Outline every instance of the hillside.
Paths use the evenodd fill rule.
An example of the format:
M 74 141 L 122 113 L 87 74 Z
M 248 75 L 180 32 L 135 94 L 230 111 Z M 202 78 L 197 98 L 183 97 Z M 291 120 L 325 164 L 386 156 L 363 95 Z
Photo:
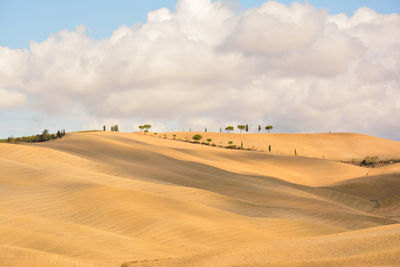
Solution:
M 185 140 L 186 139 L 190 140 L 194 134 L 199 134 L 203 137 L 202 142 L 211 137 L 213 143 L 224 146 L 228 145 L 228 141 L 232 141 L 234 145 L 240 146 L 242 142 L 244 148 L 255 148 L 259 151 L 268 152 L 271 145 L 271 154 L 294 155 L 295 149 L 298 156 L 329 159 L 336 160 L 343 160 L 362 159 L 367 156 L 377 156 L 382 159 L 400 158 L 400 142 L 361 134 L 349 133 L 325 133 L 303 134 L 285 134 L 263 133 L 247 134 L 231 133 L 177 132 L 175 133 L 158 133 L 157 137 L 165 135 L 171 140 L 175 134 L 177 139 Z
M 199 266 L 251 266 L 292 264 L 299 265 L 392 265 L 397 264 L 400 251 L 400 164 L 371 169 L 319 158 L 296 157 L 287 152 L 278 154 L 253 151 L 240 151 L 175 141 L 137 133 L 88 132 L 68 134 L 62 139 L 38 144 L 0 144 L 0 266 L 122 266 Z M 217 142 L 232 141 L 255 145 L 256 139 L 262 137 L 260 143 L 270 143 L 275 147 L 300 147 L 311 154 L 323 149 L 326 158 L 338 159 L 373 154 L 383 158 L 397 156 L 400 149 L 400 142 L 353 134 L 312 135 L 316 138 L 304 135 L 242 134 L 219 135 L 210 133 L 210 137 Z M 194 133 L 175 133 L 179 139 Z

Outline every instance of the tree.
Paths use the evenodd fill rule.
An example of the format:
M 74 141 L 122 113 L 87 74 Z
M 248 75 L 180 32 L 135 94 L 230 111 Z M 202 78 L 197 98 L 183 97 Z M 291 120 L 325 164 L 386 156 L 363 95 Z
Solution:
M 141 124 L 139 127 L 140 131 L 141 132 L 144 128 Z
M 103 131 L 106 131 L 106 127 L 107 126 L 103 125 Z
M 111 126 L 111 131 L 114 131 L 114 126 Z
M 264 129 L 268 130 L 269 134 L 271 132 L 269 131 L 273 129 L 273 126 L 271 125 L 269 125 L 264 127 L 266 128 Z
M 258 132 L 260 132 L 262 128 L 261 129 L 261 125 L 259 125 L 258 128 Z
M 205 128 L 205 132 L 207 132 L 207 128 Z
M 202 139 L 202 136 L 198 134 L 195 135 L 191 138 L 196 141 L 198 141 Z
M 240 130 L 240 134 L 242 131 L 243 130 L 247 127 L 244 125 L 239 125 L 236 127 Z
M 246 124 L 245 129 L 247 133 L 248 131 L 248 124 Z
M 118 124 L 117 124 L 115 125 L 114 126 L 114 131 L 119 131 Z
M 144 124 L 146 125 L 143 125 L 143 128 L 148 132 L 151 127 L 152 126 L 148 124 Z
M 228 126 L 224 129 L 229 133 L 230 131 L 234 131 L 234 127 L 232 126 Z

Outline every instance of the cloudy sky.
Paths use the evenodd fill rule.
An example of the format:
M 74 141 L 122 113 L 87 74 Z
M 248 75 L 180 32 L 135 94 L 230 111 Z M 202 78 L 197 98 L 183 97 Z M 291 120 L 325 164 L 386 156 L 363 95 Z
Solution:
M 321 1 L 296 2 L 292 1 L 179 0 L 131 1 L 23 1 L 0 0 L 0 138 L 35 134 L 46 128 L 52 131 L 62 128 L 71 131 L 86 129 L 100 129 L 103 124 L 109 125 L 118 123 L 122 131 L 134 131 L 142 123 L 152 124 L 155 131 L 203 130 L 216 131 L 230 124 L 248 123 L 252 132 L 259 125 L 273 124 L 276 132 L 320 132 L 335 131 L 358 132 L 400 140 L 400 5 L 398 1 Z

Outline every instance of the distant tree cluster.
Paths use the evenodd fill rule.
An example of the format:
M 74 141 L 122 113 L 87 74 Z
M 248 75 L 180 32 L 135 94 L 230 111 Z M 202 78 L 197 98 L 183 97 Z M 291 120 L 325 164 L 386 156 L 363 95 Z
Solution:
M 115 131 L 118 132 L 119 131 L 118 124 L 117 124 L 113 126 L 111 126 L 111 131 Z
M 244 129 L 247 133 L 249 131 L 249 127 L 247 123 L 246 125 L 236 125 L 239 130 L 241 134 Z M 234 127 L 232 126 L 227 126 L 226 128 L 225 126 L 225 132 L 226 130 L 229 134 L 232 131 L 234 131 Z M 271 125 L 267 125 L 266 127 L 265 125 L 265 131 L 266 129 L 269 133 L 273 128 L 273 126 Z M 262 128 L 261 125 L 258 125 L 258 132 L 261 132 Z M 221 128 L 220 131 L 221 133 Z
M 43 142 L 53 140 L 59 138 L 63 138 L 61 137 L 65 136 L 65 129 L 57 131 L 57 133 L 51 135 L 47 129 L 44 130 L 43 130 L 42 134 L 39 134 L 31 136 L 18 137 L 14 138 L 15 137 L 10 137 L 6 140 L 10 143 L 27 142 Z

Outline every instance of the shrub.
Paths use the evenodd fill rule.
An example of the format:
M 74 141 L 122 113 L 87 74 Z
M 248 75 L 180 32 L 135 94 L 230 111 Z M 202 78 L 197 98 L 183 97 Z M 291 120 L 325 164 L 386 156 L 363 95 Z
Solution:
M 208 137 L 207 142 L 211 142 L 212 140 L 213 139 L 209 138 Z
M 233 141 L 228 141 L 228 144 L 233 144 Z
M 214 143 L 212 143 L 211 146 L 215 147 L 217 145 Z
M 202 139 L 202 136 L 198 134 L 197 134 L 193 136 L 192 139 L 197 141 Z
M 379 158 L 376 156 L 367 156 L 361 161 L 360 165 L 365 166 L 372 166 L 378 163 L 379 162 Z

